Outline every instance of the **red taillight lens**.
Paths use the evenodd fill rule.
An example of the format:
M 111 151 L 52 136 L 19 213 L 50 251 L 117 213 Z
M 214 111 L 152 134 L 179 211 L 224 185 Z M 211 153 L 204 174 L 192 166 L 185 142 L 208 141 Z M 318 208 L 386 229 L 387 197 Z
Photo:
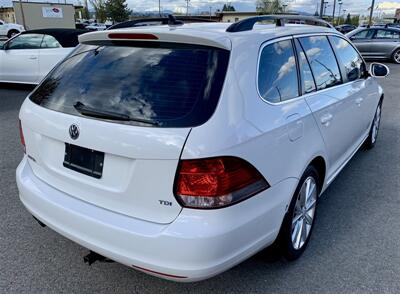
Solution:
M 267 182 L 254 166 L 239 158 L 233 157 L 219 157 L 215 158 L 188 160 L 182 160 L 179 165 L 175 187 L 175 194 L 181 204 L 186 207 L 199 208 L 218 208 L 232 204 L 245 199 L 270 187 Z
M 22 128 L 21 120 L 19 120 L 19 127 L 20 139 L 22 146 L 23 144 L 24 152 L 26 151 L 25 141 Z

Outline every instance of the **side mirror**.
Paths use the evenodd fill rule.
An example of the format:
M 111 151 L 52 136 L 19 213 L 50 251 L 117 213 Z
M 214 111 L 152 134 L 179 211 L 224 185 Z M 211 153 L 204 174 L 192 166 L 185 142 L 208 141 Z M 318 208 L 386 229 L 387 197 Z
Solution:
M 389 68 L 385 65 L 380 63 L 371 63 L 370 66 L 369 70 L 369 74 L 373 77 L 383 78 L 384 77 L 388 76 L 390 72 Z

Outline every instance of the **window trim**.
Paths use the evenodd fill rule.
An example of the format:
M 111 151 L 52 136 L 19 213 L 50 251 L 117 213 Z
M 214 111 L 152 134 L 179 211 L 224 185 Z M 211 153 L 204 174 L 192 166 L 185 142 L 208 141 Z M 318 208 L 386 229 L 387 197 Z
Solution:
M 257 67 L 255 79 L 256 91 L 260 99 L 264 102 L 270 105 L 274 106 L 283 105 L 289 103 L 295 102 L 317 94 L 323 93 L 327 91 L 355 83 L 359 82 L 360 80 L 351 81 L 343 82 L 343 78 L 341 84 L 320 90 L 316 89 L 318 90 L 306 94 L 302 94 L 297 97 L 283 101 L 277 102 L 272 102 L 268 101 L 262 97 L 259 91 L 258 84 L 258 78 L 260 59 L 261 53 L 263 48 L 268 45 L 281 41 L 291 39 L 293 44 L 293 39 L 297 38 L 315 36 L 326 36 L 329 43 L 329 36 L 336 36 L 341 38 L 349 42 L 350 44 L 356 51 L 360 56 L 364 63 L 366 64 L 365 60 L 358 50 L 348 38 L 343 35 L 332 32 L 321 32 L 319 33 L 306 33 L 298 34 L 282 37 L 271 39 L 261 44 L 258 54 L 257 63 Z M 297 68 L 300 66 L 297 62 Z M 368 75 L 365 79 L 367 80 L 369 77 Z M 341 70 L 341 67 L 338 68 Z
M 296 53 L 298 60 L 299 75 L 301 79 L 301 87 L 300 85 L 301 91 L 301 96 L 305 96 L 304 95 L 313 93 L 318 91 L 314 74 L 311 68 L 309 60 L 303 47 L 300 41 L 299 42 L 299 38 L 294 38 L 293 40 L 296 51 Z M 299 49 L 301 49 L 305 57 L 306 63 L 307 63 L 311 73 L 312 79 L 314 84 L 315 90 L 312 91 L 307 93 L 305 91 L 304 84 L 302 83 L 303 81 L 301 73 L 300 62 L 300 57 L 301 51 L 300 53 L 296 45 L 296 41 L 300 47 Z
M 294 37 L 292 36 L 287 36 L 285 37 L 280 37 L 266 41 L 266 42 L 262 43 L 259 49 L 257 60 L 257 66 L 255 79 L 256 89 L 258 96 L 265 102 L 271 105 L 275 105 L 284 104 L 297 100 L 301 99 L 303 97 L 301 93 L 300 79 L 299 74 L 300 74 L 299 70 L 299 66 L 297 56 L 296 49 L 293 42 Z M 269 101 L 262 96 L 259 90 L 259 86 L 258 81 L 260 64 L 261 56 L 263 50 L 266 46 L 277 43 L 283 41 L 288 41 L 286 40 L 290 40 L 292 48 L 294 55 L 296 67 L 296 72 L 298 88 L 298 93 L 296 97 L 282 101 L 277 102 L 273 102 Z

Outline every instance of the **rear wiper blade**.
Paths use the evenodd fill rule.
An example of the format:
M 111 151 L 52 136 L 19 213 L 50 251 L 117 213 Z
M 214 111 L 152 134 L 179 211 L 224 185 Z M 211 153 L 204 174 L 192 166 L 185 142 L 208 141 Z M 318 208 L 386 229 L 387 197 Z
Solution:
M 83 115 L 98 118 L 114 120 L 123 121 L 132 121 L 149 124 L 155 125 L 159 125 L 159 122 L 145 119 L 137 118 L 133 118 L 128 115 L 116 112 L 103 110 L 98 110 L 88 106 L 84 105 L 82 102 L 78 101 L 73 105 L 75 109 Z

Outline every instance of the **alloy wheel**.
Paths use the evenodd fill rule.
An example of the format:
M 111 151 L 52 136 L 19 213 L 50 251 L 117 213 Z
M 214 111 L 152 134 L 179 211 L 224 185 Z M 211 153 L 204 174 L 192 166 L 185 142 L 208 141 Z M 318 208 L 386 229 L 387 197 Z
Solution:
M 393 57 L 395 62 L 400 64 L 400 50 L 398 50 L 394 53 Z
M 304 181 L 297 198 L 292 218 L 292 231 L 291 236 L 292 244 L 294 249 L 298 250 L 303 247 L 306 242 L 309 235 L 312 227 L 315 214 L 317 198 L 317 185 L 315 179 L 311 176 Z

